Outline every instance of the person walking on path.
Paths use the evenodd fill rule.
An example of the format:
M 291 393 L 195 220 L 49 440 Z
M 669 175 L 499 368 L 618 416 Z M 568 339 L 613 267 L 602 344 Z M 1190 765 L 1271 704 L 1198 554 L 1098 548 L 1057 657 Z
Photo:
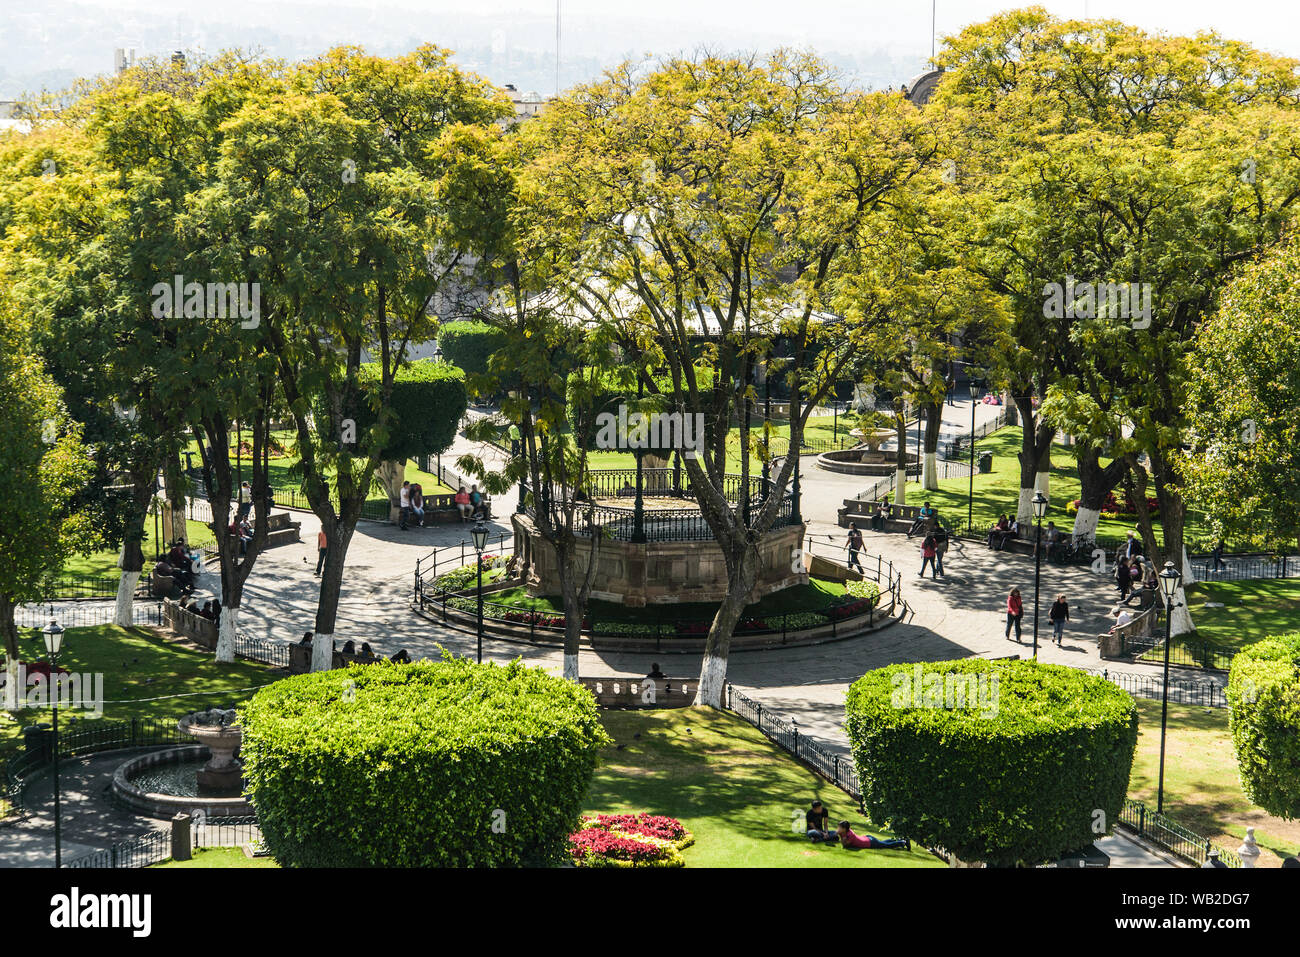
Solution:
M 1011 588 L 1006 604 L 1007 621 L 1005 637 L 1010 640 L 1013 625 L 1015 630 L 1015 641 L 1021 644 L 1021 624 L 1023 616 L 1023 604 L 1019 588 Z
M 323 527 L 318 533 L 318 561 L 315 570 L 315 574 L 318 578 L 321 574 L 322 568 L 326 560 L 328 549 L 328 541 L 326 533 Z
M 1069 607 L 1065 594 L 1059 594 L 1049 610 L 1049 619 L 1052 623 L 1054 639 L 1058 645 L 1061 645 L 1065 622 L 1069 620 Z
M 862 533 L 855 521 L 851 526 L 847 537 L 848 563 L 849 568 L 856 567 L 859 571 L 865 573 L 859 558 L 859 552 L 863 549 L 864 541 Z
M 947 530 L 940 525 L 935 530 L 934 534 L 935 542 L 936 564 L 936 573 L 938 577 L 945 577 L 943 560 L 949 545 L 949 535 Z
M 929 533 L 924 539 L 921 547 L 923 558 L 922 567 L 919 574 L 923 579 L 927 564 L 931 569 L 933 578 L 937 577 L 936 552 L 936 542 L 933 533 Z
M 1119 591 L 1119 599 L 1121 603 L 1127 603 L 1132 583 L 1132 578 L 1128 558 L 1121 557 L 1116 567 L 1115 576 L 1115 581 Z

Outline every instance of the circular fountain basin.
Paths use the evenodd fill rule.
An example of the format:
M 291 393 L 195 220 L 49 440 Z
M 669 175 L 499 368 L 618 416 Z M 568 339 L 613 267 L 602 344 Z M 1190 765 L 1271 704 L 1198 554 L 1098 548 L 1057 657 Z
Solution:
M 188 745 L 152 752 L 129 760 L 117 768 L 113 776 L 112 790 L 120 801 L 136 811 L 155 818 L 170 819 L 178 813 L 190 813 L 200 810 L 210 817 L 251 815 L 255 813 L 250 802 L 238 791 L 221 791 L 214 794 L 199 784 L 199 773 L 212 756 L 210 749 L 202 745 Z

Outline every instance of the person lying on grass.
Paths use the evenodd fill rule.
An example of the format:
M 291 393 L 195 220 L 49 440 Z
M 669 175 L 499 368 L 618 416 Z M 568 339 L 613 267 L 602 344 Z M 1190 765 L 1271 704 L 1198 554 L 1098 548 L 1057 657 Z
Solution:
M 872 849 L 902 849 L 910 852 L 911 848 L 910 840 L 901 838 L 881 839 L 868 835 L 857 835 L 851 829 L 848 821 L 844 820 L 838 823 L 837 833 L 841 846 L 847 850 Z

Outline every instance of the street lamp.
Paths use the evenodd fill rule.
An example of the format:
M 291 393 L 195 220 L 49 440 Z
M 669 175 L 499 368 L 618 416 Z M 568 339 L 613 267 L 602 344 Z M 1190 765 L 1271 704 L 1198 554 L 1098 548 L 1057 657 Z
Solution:
M 61 868 L 61 820 L 58 737 L 58 713 L 59 691 L 57 676 L 57 661 L 63 643 L 64 629 L 58 625 L 56 620 L 52 615 L 49 622 L 42 630 L 47 654 L 50 664 L 49 685 L 52 691 L 51 699 L 52 703 L 53 733 L 52 750 L 53 766 L 54 822 L 55 848 L 55 868 Z
M 480 520 L 471 531 L 473 542 L 477 555 L 476 563 L 477 571 L 477 660 L 481 665 L 483 643 L 484 625 L 482 579 L 482 560 L 488 537 L 488 530 Z
M 970 382 L 970 393 L 972 401 L 971 426 L 970 476 L 968 502 L 968 535 L 973 531 L 973 481 L 976 469 L 975 450 L 975 425 L 976 411 L 982 392 L 981 387 L 971 377 Z
M 1159 776 L 1157 805 L 1157 813 L 1163 813 L 1163 791 L 1165 748 L 1167 727 L 1168 693 L 1170 659 L 1171 621 L 1174 599 L 1182 577 L 1171 561 L 1167 561 L 1158 576 L 1160 586 L 1165 602 L 1165 643 L 1163 679 L 1161 739 Z
M 1049 501 L 1040 488 L 1032 500 L 1033 512 L 1037 525 L 1035 551 L 1035 574 L 1033 652 L 1033 658 L 1037 658 L 1038 644 L 1039 616 L 1039 598 L 1041 567 L 1041 552 L 1042 522 L 1049 505 Z

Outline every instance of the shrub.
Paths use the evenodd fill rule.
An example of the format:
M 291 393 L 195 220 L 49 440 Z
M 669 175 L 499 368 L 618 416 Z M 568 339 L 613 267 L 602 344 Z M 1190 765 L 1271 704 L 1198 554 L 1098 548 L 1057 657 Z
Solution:
M 593 696 L 583 688 L 515 661 L 504 667 L 453 659 L 404 665 L 378 664 L 289 677 L 259 691 L 243 711 L 245 774 L 263 833 L 275 859 L 285 866 L 467 867 L 554 863 L 563 859 L 596 763 L 598 749 L 609 741 L 599 722 Z
M 874 602 L 879 599 L 880 591 L 878 583 L 874 581 L 864 580 L 848 581 L 845 584 L 846 595 L 859 599 L 869 599 Z
M 1232 658 L 1227 693 L 1230 710 L 1230 728 L 1244 792 L 1248 798 L 1270 813 L 1288 820 L 1300 817 L 1300 632 L 1269 638 L 1243 649 Z
M 894 665 L 867 673 L 850 687 L 846 704 L 846 726 L 869 818 L 928 845 L 945 848 L 964 860 L 981 860 L 998 867 L 1047 861 L 1086 846 L 1117 820 L 1124 800 L 1137 738 L 1138 718 L 1134 701 L 1126 692 L 1104 679 L 1071 668 L 1034 662 L 971 660 Z M 976 690 L 974 707 L 959 692 Z
M 450 447 L 467 407 L 467 396 L 464 372 L 451 365 L 430 360 L 419 360 L 401 368 L 394 377 L 390 405 L 396 417 L 391 423 L 381 456 L 385 460 L 403 461 L 416 456 L 439 453 Z M 376 391 L 380 388 L 380 366 L 373 362 L 360 366 L 360 380 L 367 390 Z M 376 415 L 368 404 L 364 403 L 354 414 L 359 436 L 375 424 Z M 326 421 L 323 414 L 317 420 Z
M 492 354 L 506 345 L 507 339 L 505 332 L 480 321 L 447 322 L 439 330 L 437 338 L 440 350 L 448 362 L 472 375 L 482 375 L 488 371 L 488 361 Z

